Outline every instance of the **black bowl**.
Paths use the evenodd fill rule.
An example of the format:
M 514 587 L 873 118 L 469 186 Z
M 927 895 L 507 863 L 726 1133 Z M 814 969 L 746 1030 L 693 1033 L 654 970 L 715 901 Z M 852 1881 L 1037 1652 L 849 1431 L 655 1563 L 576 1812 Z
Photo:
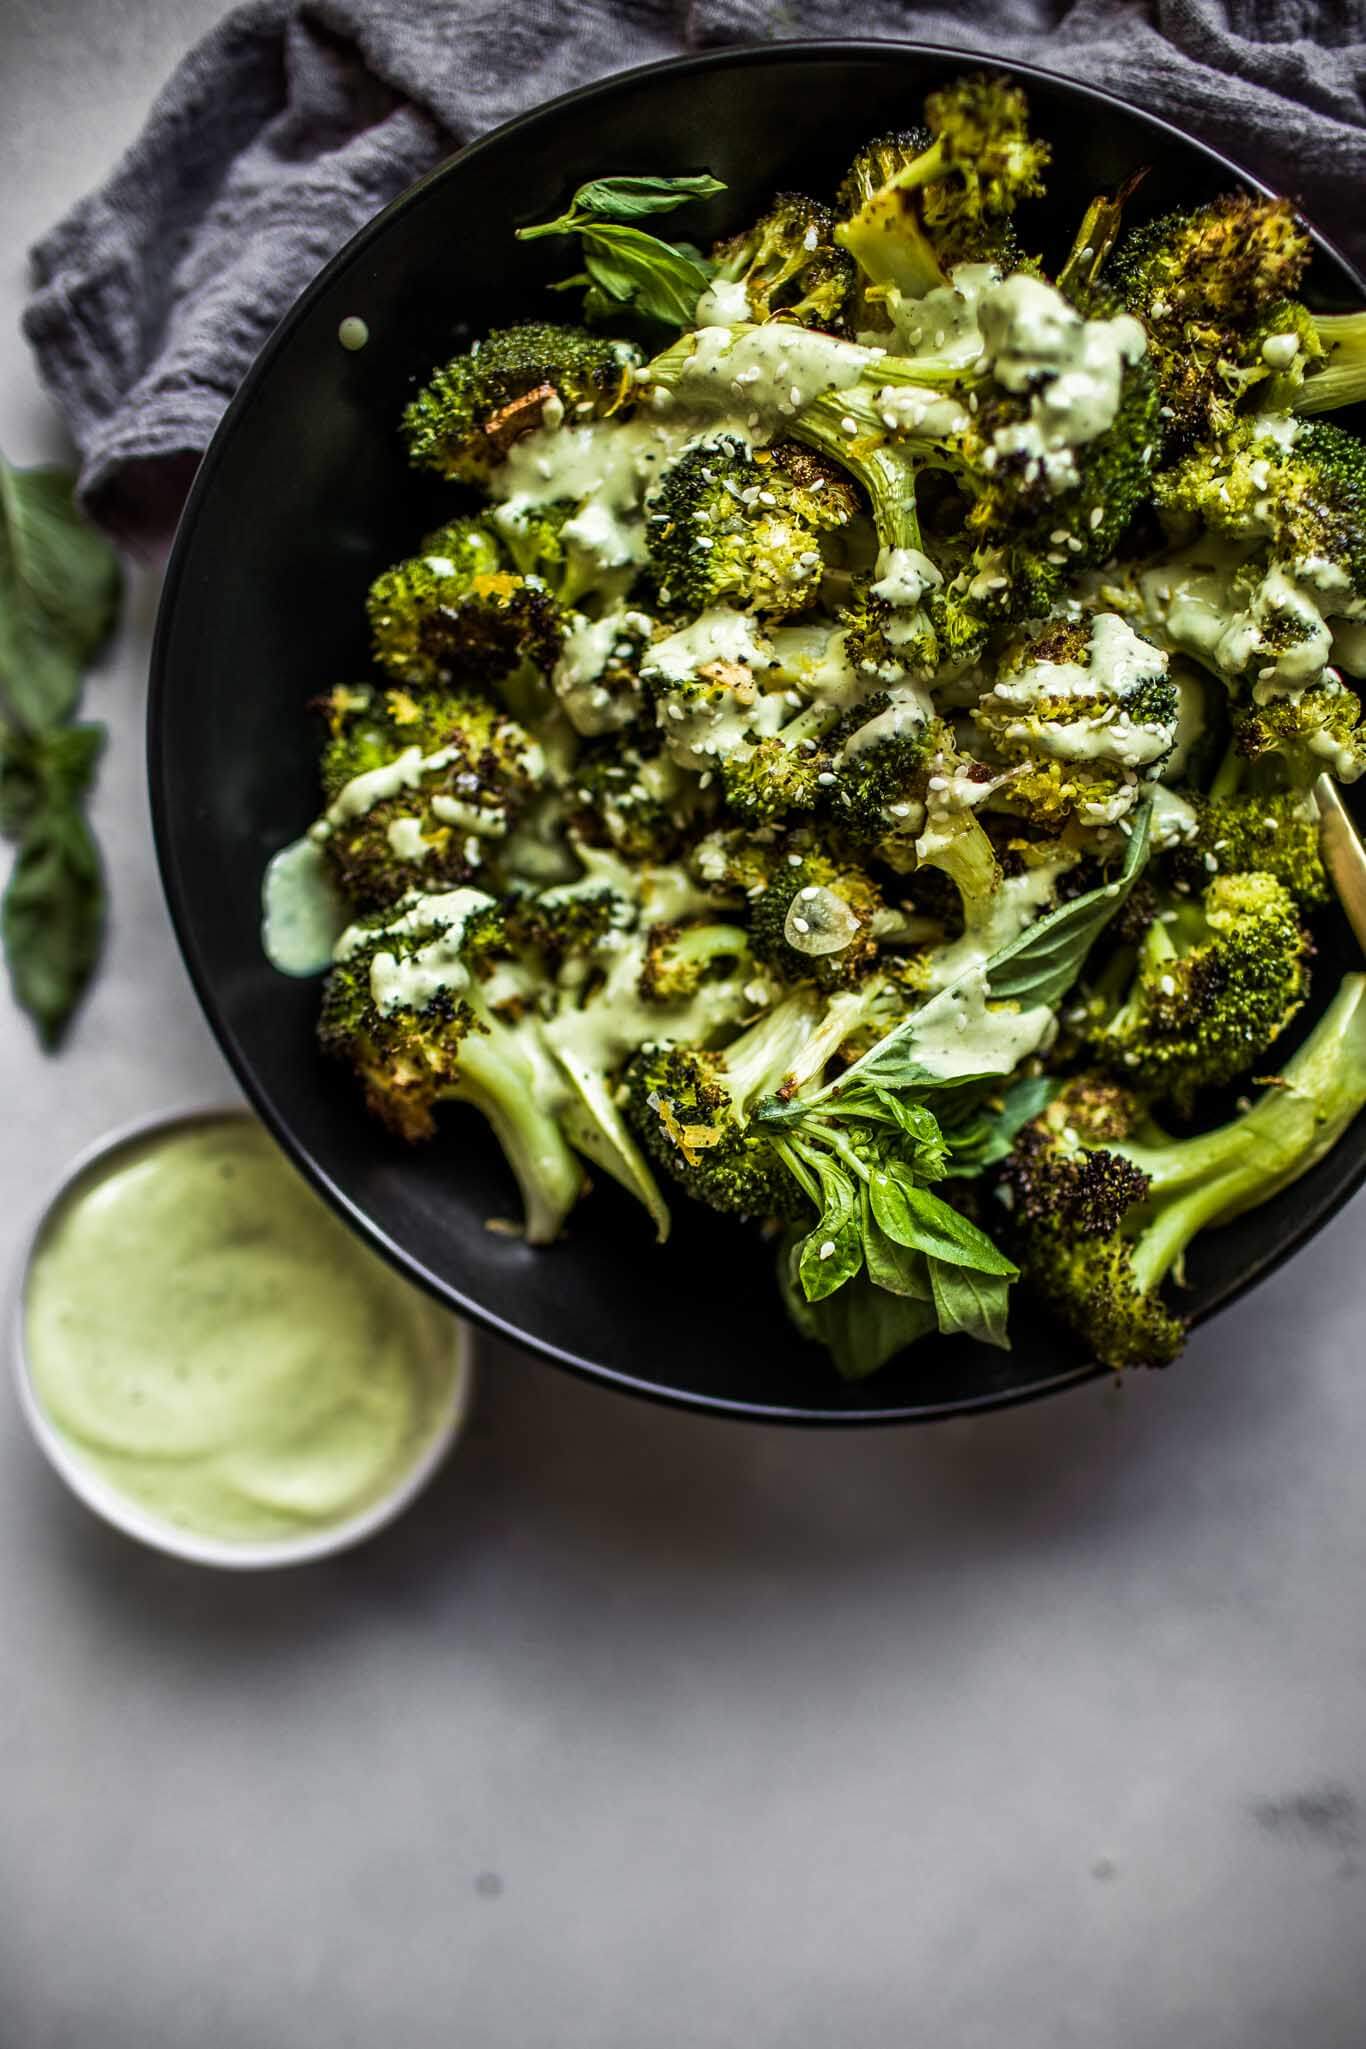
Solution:
M 784 1319 L 765 1250 L 750 1233 L 676 1202 L 673 1241 L 656 1250 L 643 1214 L 612 1187 L 594 1194 L 561 1244 L 540 1252 L 485 1229 L 486 1218 L 517 1213 L 511 1179 L 477 1118 L 457 1111 L 439 1143 L 412 1151 L 389 1139 L 314 1050 L 318 985 L 275 975 L 259 947 L 259 889 L 266 860 L 315 814 L 318 731 L 306 701 L 335 680 L 367 672 L 363 597 L 370 579 L 438 519 L 442 492 L 406 469 L 394 425 L 407 393 L 467 330 L 554 306 L 543 287 L 566 267 L 564 245 L 515 242 L 512 227 L 558 208 L 576 184 L 595 173 L 713 171 L 729 188 L 689 230 L 697 239 L 735 227 L 775 188 L 829 189 L 863 139 L 914 117 L 925 90 L 984 59 L 902 43 L 790 44 L 698 57 L 613 77 L 524 116 L 462 152 L 391 205 L 335 258 L 282 323 L 241 387 L 200 469 L 171 558 L 156 636 L 149 715 L 151 798 L 164 883 L 192 980 L 225 1051 L 261 1116 L 316 1186 L 381 1252 L 457 1310 L 562 1364 L 620 1387 L 726 1413 L 830 1423 L 937 1417 L 1061 1389 L 1097 1370 L 1022 1304 L 1008 1355 L 964 1341 L 925 1342 L 865 1384 L 844 1385 L 817 1349 L 797 1342 Z M 1039 129 L 1054 142 L 1056 208 L 1039 205 L 1028 239 L 1057 254 L 1091 194 L 1151 165 L 1135 217 L 1256 180 L 1173 128 L 1100 92 L 1012 65 L 1028 86 Z M 1202 1319 L 1235 1297 L 1314 1232 L 1366 1176 L 1366 1118 L 1314 1172 L 1272 1203 L 1197 1244 L 1187 1305 Z M 1366 291 L 1342 257 L 1320 240 L 1311 285 L 1322 304 L 1355 304 Z M 1321 938 L 1319 994 L 1331 989 L 1350 944 L 1331 917 Z M 369 346 L 350 355 L 337 344 L 338 322 L 355 313 L 369 323 Z

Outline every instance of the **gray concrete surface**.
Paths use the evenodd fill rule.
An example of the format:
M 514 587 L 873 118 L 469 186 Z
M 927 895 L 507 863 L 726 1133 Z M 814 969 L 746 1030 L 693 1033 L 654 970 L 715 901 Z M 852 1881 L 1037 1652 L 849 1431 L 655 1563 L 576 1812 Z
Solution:
M 144 1555 L 91 1521 L 40 1465 L 8 1398 L 0 1410 L 0 2049 L 736 2049 L 1286 2049 L 1358 2049 L 1366 2034 L 1364 1470 L 1360 1201 L 1292 1266 L 1197 1341 L 1175 1373 L 929 1433 L 825 1437 L 733 1428 L 623 1402 L 507 1353 L 487 1354 L 481 1406 L 465 1451 L 404 1523 L 353 1559 L 290 1577 L 237 1584 Z M 172 944 L 151 859 L 142 777 L 141 702 L 155 591 L 145 578 L 88 705 L 114 729 L 97 808 L 116 905 L 107 971 L 61 1064 L 46 1063 L 0 1003 L 0 1217 L 8 1246 L 76 1147 L 129 1115 L 230 1092 Z M 25 461 L 61 447 L 14 329 L 25 241 L 105 167 L 173 58 L 217 13 L 216 0 L 4 0 L 0 10 L 0 304 L 0 444 Z

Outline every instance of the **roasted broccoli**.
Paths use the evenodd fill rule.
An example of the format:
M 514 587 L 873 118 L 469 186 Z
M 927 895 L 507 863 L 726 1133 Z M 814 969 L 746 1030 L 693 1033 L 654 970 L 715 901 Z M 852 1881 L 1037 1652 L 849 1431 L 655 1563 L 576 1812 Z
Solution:
M 1042 174 L 1051 156 L 1047 145 L 1029 134 L 1027 102 L 1020 89 L 1001 77 L 967 78 L 928 96 L 925 106 L 927 129 L 886 136 L 866 146 L 853 163 L 840 194 L 846 217 L 835 231 L 838 242 L 852 254 L 866 279 L 914 298 L 944 284 L 955 265 L 966 262 L 1012 263 L 1016 251 L 1010 223 L 1019 202 L 1042 192 Z
M 774 617 L 802 611 L 818 598 L 825 567 L 822 539 L 852 518 L 857 502 L 847 479 L 820 471 L 804 476 L 802 461 L 790 462 L 784 449 L 752 451 L 734 436 L 719 436 L 690 447 L 668 469 L 649 511 L 651 560 L 660 590 L 673 610 L 693 614 L 713 606 L 736 606 Z
M 1138 1105 L 1121 1092 L 1088 1080 L 1067 1085 L 1040 1119 L 1021 1133 L 1000 1185 L 1010 1222 L 1010 1241 L 1030 1285 L 1105 1367 L 1163 1366 L 1175 1359 L 1185 1340 L 1185 1321 L 1162 1298 L 1163 1282 L 1181 1272 L 1185 1253 L 1196 1236 L 1268 1201 L 1308 1172 L 1333 1148 L 1366 1104 L 1366 975 L 1348 975 L 1311 1033 L 1249 1110 L 1223 1126 L 1188 1138 L 1172 1139 L 1142 1118 Z
M 402 430 L 411 463 L 469 483 L 484 483 L 515 440 L 529 430 L 561 420 L 606 417 L 617 411 L 632 393 L 632 371 L 640 356 L 629 344 L 572 327 L 530 322 L 495 331 L 438 370 L 403 412 Z
M 835 217 L 828 208 L 798 193 L 779 194 L 755 225 L 716 245 L 711 254 L 716 273 L 711 296 L 717 297 L 715 280 L 744 290 L 742 318 L 764 321 L 777 318 L 829 331 L 838 331 L 854 279 L 854 262 L 834 241 Z
M 368 607 L 375 675 L 325 695 L 324 814 L 277 874 L 320 877 L 351 909 L 324 998 L 323 1038 L 395 1132 L 427 1137 L 447 1095 L 479 1103 L 510 1154 L 537 1243 L 553 1236 L 584 1183 L 574 1155 L 630 1192 L 665 1237 L 673 1185 L 717 1212 L 763 1220 L 795 1324 L 859 1376 L 929 1332 L 1003 1346 L 1019 1265 L 1106 1362 L 1173 1357 L 1184 1327 L 1159 1285 L 1193 1231 L 1293 1179 L 1366 1097 L 1366 978 L 1355 978 L 1250 1116 L 1206 1138 L 1164 1138 L 1153 1117 L 1198 1130 L 1309 1024 L 1310 920 L 1329 899 L 1314 787 L 1366 771 L 1366 531 L 1364 444 L 1317 417 L 1366 394 L 1366 313 L 1319 314 L 1300 299 L 1311 241 L 1288 202 L 1228 197 L 1126 232 L 1143 172 L 1092 200 L 1056 270 L 1024 249 L 1050 155 L 1013 81 L 976 75 L 930 94 L 925 124 L 870 141 L 833 198 L 780 192 L 712 252 L 653 233 L 654 217 L 725 190 L 709 172 L 603 174 L 577 186 L 570 211 L 518 234 L 578 238 L 589 330 L 537 321 L 495 332 L 434 372 L 400 424 L 439 526 L 373 580 Z M 677 337 L 650 361 L 610 331 L 617 318 Z M 1001 1214 L 1019 1261 L 983 1228 L 1000 1162 Z
M 323 754 L 322 777 L 327 807 L 313 830 L 342 890 L 357 906 L 378 908 L 414 889 L 473 880 L 536 792 L 546 765 L 540 744 L 521 725 L 480 695 L 469 691 L 379 692 L 366 687 L 332 695 L 329 738 Z
M 1110 827 L 1133 809 L 1143 782 L 1159 770 L 1175 744 L 1179 702 L 1176 686 L 1167 678 L 1167 655 L 1137 635 L 1121 616 L 1099 613 L 1051 626 L 1014 647 L 971 713 L 977 753 L 1011 771 L 993 802 L 1055 832 L 1074 819 L 1082 826 Z
M 1089 1003 L 1086 1030 L 1095 1058 L 1145 1096 L 1172 1102 L 1183 1115 L 1190 1113 L 1201 1090 L 1223 1086 L 1249 1070 L 1297 1014 L 1307 994 L 1309 943 L 1290 893 L 1270 874 L 1255 872 L 1215 874 L 1199 900 L 1178 898 L 1155 915 L 1139 945 L 1136 964 L 1121 953 L 1102 977 Z
M 438 1103 L 450 1099 L 471 1104 L 487 1118 L 521 1187 L 529 1243 L 551 1243 L 582 1190 L 583 1176 L 554 1116 L 553 1070 L 534 1018 L 504 1023 L 488 998 L 489 981 L 509 943 L 505 920 L 495 900 L 474 889 L 406 897 L 396 908 L 352 926 L 342 937 L 324 992 L 319 1034 L 324 1052 L 351 1068 L 364 1088 L 367 1105 L 395 1134 L 413 1141 L 432 1137 Z

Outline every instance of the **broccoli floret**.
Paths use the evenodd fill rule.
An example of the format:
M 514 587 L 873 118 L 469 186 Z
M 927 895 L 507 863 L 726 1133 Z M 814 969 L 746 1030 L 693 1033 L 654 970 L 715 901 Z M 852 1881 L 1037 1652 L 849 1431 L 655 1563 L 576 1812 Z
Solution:
M 700 802 L 695 780 L 666 755 L 654 750 L 658 736 L 648 735 L 638 742 L 615 736 L 590 743 L 576 756 L 569 787 L 574 806 L 570 815 L 571 828 L 586 845 L 610 845 L 631 862 L 668 862 L 676 856 Z
M 577 419 L 605 417 L 615 413 L 632 393 L 632 369 L 641 358 L 631 346 L 569 326 L 531 322 L 496 331 L 439 369 L 404 411 L 401 424 L 411 463 L 466 482 L 483 483 L 521 433 L 570 415 Z
M 718 1052 L 687 1043 L 644 1045 L 623 1076 L 627 1115 L 653 1157 L 699 1202 L 726 1213 L 794 1220 L 808 1215 L 815 1179 L 792 1165 L 791 1133 L 751 1125 L 752 1114 L 765 1102 L 785 1101 L 818 1076 L 846 1042 L 874 1017 L 883 1017 L 885 1030 L 896 1020 L 895 998 L 872 977 L 859 991 L 840 991 L 827 999 L 808 987 L 793 990 Z
M 1262 705 L 1235 711 L 1233 722 L 1234 747 L 1248 762 L 1274 761 L 1293 786 L 1305 790 L 1326 770 L 1345 782 L 1356 781 L 1366 770 L 1366 727 L 1361 722 L 1361 704 L 1357 695 L 1329 672 L 1318 683 L 1295 694 L 1275 698 Z
M 831 706 L 811 705 L 792 717 L 778 730 L 738 744 L 720 757 L 719 770 L 726 806 L 749 825 L 772 825 L 797 813 L 810 813 L 829 801 L 834 780 L 829 755 L 822 744 L 826 734 L 839 723 L 839 713 Z
M 791 432 L 848 468 L 868 492 L 880 540 L 887 551 L 922 550 L 916 488 L 922 475 L 944 471 L 965 498 L 961 533 L 972 554 L 927 597 L 928 609 L 948 652 L 975 655 L 987 628 L 1000 620 L 1044 615 L 1079 569 L 1107 558 L 1148 491 L 1157 443 L 1157 391 L 1144 357 L 1143 331 L 1129 316 L 1085 322 L 1051 286 L 1019 274 L 984 294 L 978 306 L 984 350 L 970 371 L 947 371 L 896 355 L 874 358 L 856 384 L 820 395 L 800 410 Z M 1085 418 L 1072 405 L 1073 371 L 1083 359 L 1106 362 L 1103 402 Z
M 1183 1349 L 1185 1324 L 1163 1301 L 1161 1291 L 1196 1236 L 1268 1201 L 1315 1166 L 1337 1143 L 1366 1103 L 1366 975 L 1348 975 L 1312 1032 L 1249 1111 L 1213 1131 L 1173 1140 L 1146 1124 L 1130 1139 L 1137 1115 L 1111 1097 L 1107 1118 L 1089 1124 L 1088 1084 L 1068 1086 L 1037 1123 L 1022 1133 L 1002 1178 L 1014 1226 L 1013 1247 L 1032 1287 L 1106 1367 L 1166 1365 Z
M 1172 1102 L 1183 1115 L 1190 1112 L 1200 1091 L 1235 1081 L 1270 1046 L 1297 1013 L 1307 994 L 1310 945 L 1288 891 L 1269 873 L 1221 873 L 1210 882 L 1200 903 L 1176 900 L 1149 924 L 1121 1001 L 1113 1002 L 1105 978 L 1089 1005 L 1088 1035 L 1095 1057 L 1142 1093 Z
M 854 262 L 834 241 L 835 218 L 829 209 L 802 194 L 780 193 L 754 226 L 716 245 L 712 253 L 718 279 L 745 286 L 750 318 L 763 322 L 777 317 L 829 331 L 838 330 L 854 278 Z
M 809 1200 L 765 1135 L 746 1133 L 731 1090 L 734 1082 L 722 1054 L 666 1043 L 645 1045 L 634 1057 L 624 1073 L 627 1115 L 654 1160 L 695 1200 L 722 1214 L 798 1221 L 811 1215 Z M 753 1029 L 766 1035 L 773 1031 L 768 1018 Z
M 1080 826 L 1109 827 L 1133 808 L 1143 779 L 1154 775 L 1174 747 L 1179 707 L 1177 687 L 1167 678 L 1167 655 L 1136 634 L 1124 619 L 1113 613 L 1101 613 L 1051 626 L 1015 648 L 972 712 L 978 749 L 1013 771 L 994 803 L 1054 832 L 1074 818 Z
M 876 921 L 885 904 L 873 877 L 854 865 L 838 863 L 820 852 L 795 854 L 776 865 L 766 888 L 750 902 L 751 942 L 755 956 L 787 981 L 810 980 L 825 988 L 846 988 L 860 982 L 877 958 Z
M 1198 447 L 1154 482 L 1156 502 L 1177 538 L 1184 539 L 1194 521 L 1218 535 L 1255 544 L 1268 543 L 1275 562 L 1317 594 L 1325 614 L 1345 611 L 1351 598 L 1366 602 L 1366 443 L 1328 422 L 1298 423 L 1279 416 L 1256 416 L 1237 422 L 1227 433 Z
M 695 997 L 712 969 L 718 963 L 733 968 L 744 963 L 749 951 L 748 934 L 738 926 L 703 922 L 682 925 L 663 923 L 649 927 L 638 986 L 642 998 L 649 1003 L 675 1004 Z
M 1167 438 L 1178 442 L 1227 425 L 1232 415 L 1245 336 L 1273 306 L 1295 292 L 1312 253 L 1308 233 L 1287 201 L 1240 194 L 1225 196 L 1200 209 L 1166 215 L 1131 232 L 1117 248 L 1108 276 L 1131 311 L 1143 321 L 1163 402 Z
M 492 525 L 519 575 L 543 582 L 561 606 L 570 611 L 593 598 L 616 598 L 634 574 L 633 569 L 605 569 L 598 556 L 577 542 L 570 524 L 581 509 L 576 501 L 558 501 L 545 505 L 528 505 L 516 500 L 496 506 L 490 516 Z
M 325 1052 L 351 1068 L 363 1086 L 368 1108 L 399 1136 L 415 1141 L 434 1135 L 436 1105 L 449 1099 L 470 1103 L 486 1117 L 522 1190 L 529 1243 L 550 1243 L 583 1189 L 583 1176 L 548 1104 L 549 1063 L 533 1019 L 505 1024 L 486 998 L 486 979 L 508 945 L 507 927 L 495 900 L 474 889 L 405 898 L 397 907 L 347 929 L 324 990 L 319 1036 Z
M 499 683 L 518 714 L 541 709 L 547 693 L 541 677 L 555 666 L 564 638 L 567 619 L 546 585 L 504 569 L 476 567 L 483 554 L 478 523 L 465 520 L 428 537 L 423 553 L 383 573 L 371 587 L 368 604 L 376 660 L 396 681 L 414 687 L 460 682 Z
M 614 608 L 593 619 L 582 613 L 572 614 L 550 682 L 556 698 L 576 732 L 589 737 L 619 733 L 637 725 L 648 713 L 639 673 L 642 656 L 649 645 L 655 623 L 650 615 L 635 609 Z
M 931 139 L 925 147 L 915 132 L 878 139 L 859 154 L 840 192 L 848 213 L 835 235 L 873 285 L 890 285 L 903 294 L 917 297 L 943 284 L 955 263 L 1013 260 L 1012 216 L 1021 199 L 1039 195 L 1051 151 L 1028 133 L 1028 106 L 1023 91 L 1003 78 L 978 76 L 958 81 L 926 98 L 925 112 Z
M 780 449 L 752 452 L 734 437 L 724 436 L 688 448 L 671 466 L 649 505 L 650 554 L 661 591 L 668 590 L 670 604 L 691 614 L 719 605 L 743 607 L 779 617 L 806 609 L 818 598 L 825 564 L 821 539 L 850 520 L 857 506 L 847 480 L 804 479 L 799 462 L 793 475 Z
M 1191 838 L 1172 850 L 1169 860 L 1172 873 L 1192 888 L 1205 888 L 1212 872 L 1263 872 L 1275 877 L 1303 910 L 1319 908 L 1332 898 L 1320 855 L 1318 815 L 1312 802 L 1301 790 L 1257 791 L 1207 798 L 1193 793 L 1188 799 L 1196 821 Z
M 322 779 L 328 806 L 313 830 L 344 893 L 359 907 L 388 905 L 419 884 L 426 888 L 472 880 L 535 794 L 546 769 L 540 744 L 517 722 L 473 692 L 449 691 L 420 692 L 353 690 L 344 706 L 334 693 L 331 734 L 322 758 Z

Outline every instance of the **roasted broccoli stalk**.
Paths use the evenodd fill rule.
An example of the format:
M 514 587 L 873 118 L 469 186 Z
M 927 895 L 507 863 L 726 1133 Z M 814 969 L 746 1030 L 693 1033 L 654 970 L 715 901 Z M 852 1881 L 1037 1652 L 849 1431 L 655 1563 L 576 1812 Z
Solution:
M 532 1017 L 504 1023 L 489 998 L 490 978 L 510 948 L 506 923 L 496 901 L 475 889 L 405 898 L 397 907 L 353 926 L 344 934 L 324 990 L 320 1027 L 322 1050 L 350 1068 L 362 1085 L 369 1109 L 405 1140 L 428 1140 L 435 1132 L 435 1108 L 445 1100 L 465 1101 L 488 1120 L 522 1191 L 529 1243 L 551 1243 L 583 1188 L 583 1175 L 555 1119 L 552 1066 Z
M 1212 879 L 1199 902 L 1178 898 L 1158 912 L 1144 933 L 1134 965 L 1121 953 L 1103 976 L 1088 1005 L 1087 1033 L 1094 1057 L 1145 1096 L 1171 1102 L 1182 1115 L 1189 1114 L 1202 1090 L 1224 1086 L 1248 1071 L 1294 1018 L 1307 994 L 1310 945 L 1289 892 L 1268 873 L 1221 873 Z
M 1186 1323 L 1162 1298 L 1163 1283 L 1181 1272 L 1185 1253 L 1200 1231 L 1215 1228 L 1277 1196 L 1329 1154 L 1366 1104 L 1366 975 L 1348 975 L 1314 1029 L 1248 1111 L 1216 1129 L 1188 1138 L 1170 1138 L 1142 1119 L 1137 1104 L 1122 1092 L 1090 1080 L 1071 1083 L 1020 1137 L 1001 1177 L 1013 1248 L 1031 1287 L 1105 1367 L 1163 1366 L 1184 1347 Z
M 632 393 L 632 371 L 640 356 L 630 345 L 569 326 L 530 321 L 494 332 L 440 368 L 404 410 L 401 427 L 411 463 L 469 483 L 484 483 L 522 433 L 571 417 L 576 421 L 611 416 Z
M 546 768 L 542 747 L 524 727 L 478 694 L 469 691 L 379 692 L 367 687 L 333 693 L 328 701 L 330 732 L 321 763 L 327 808 L 313 830 L 344 894 L 359 908 L 378 908 L 419 887 L 428 890 L 478 878 L 488 858 L 539 789 Z

